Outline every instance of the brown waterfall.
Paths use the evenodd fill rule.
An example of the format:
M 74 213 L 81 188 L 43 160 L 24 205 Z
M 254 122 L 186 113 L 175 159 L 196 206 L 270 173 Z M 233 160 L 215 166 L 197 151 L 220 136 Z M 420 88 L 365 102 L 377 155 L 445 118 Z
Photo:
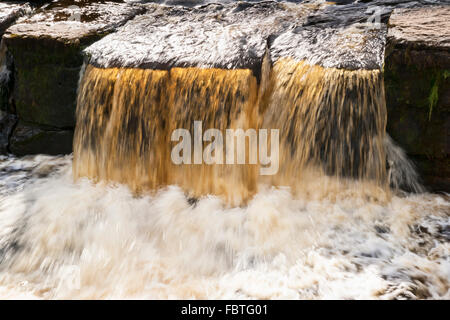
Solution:
M 352 71 L 318 66 L 289 60 L 281 60 L 276 63 L 271 74 L 271 82 L 272 88 L 269 102 L 263 113 L 263 126 L 269 128 L 278 128 L 280 132 L 280 168 L 278 174 L 272 177 L 272 184 L 295 186 L 300 185 L 313 171 L 315 174 L 374 181 L 380 185 L 386 184 L 386 164 L 383 141 L 385 136 L 386 114 L 383 79 L 380 70 L 358 70 Z
M 194 197 L 209 193 L 226 195 L 229 200 L 237 203 L 247 198 L 256 191 L 257 165 L 215 165 L 197 164 L 177 166 L 171 162 L 170 152 L 174 144 L 170 139 L 173 130 L 183 128 L 193 131 L 193 121 L 202 121 L 205 128 L 215 128 L 224 132 L 229 128 L 253 128 L 257 125 L 255 121 L 257 90 L 257 81 L 250 70 L 230 70 L 187 68 L 174 68 L 169 71 L 130 69 L 100 69 L 88 65 L 79 92 L 77 114 L 77 126 L 74 147 L 74 173 L 76 177 L 87 176 L 95 179 L 127 183 L 136 191 L 143 189 L 154 189 L 169 184 L 178 184 Z
M 310 172 L 326 176 L 372 181 L 379 186 L 386 186 L 386 173 L 383 140 L 385 135 L 386 113 L 381 72 L 377 70 L 362 70 L 352 71 L 314 66 L 290 60 L 279 60 L 271 70 L 265 66 L 259 84 L 252 71 L 244 69 L 233 70 L 188 68 L 174 68 L 169 71 L 118 68 L 102 69 L 88 65 L 80 85 L 77 110 L 77 124 L 74 143 L 74 177 L 86 176 L 96 180 L 115 181 L 128 184 L 135 191 L 152 190 L 171 184 L 178 184 L 191 196 L 210 194 L 223 195 L 230 203 L 239 203 L 248 199 L 256 192 L 260 182 L 296 188 L 304 182 Z M 204 130 L 214 127 L 224 133 L 226 129 L 279 129 L 280 145 L 279 170 L 275 176 L 259 176 L 257 164 L 204 164 L 176 165 L 171 161 L 170 152 L 176 143 L 171 141 L 171 133 L 176 129 L 183 128 L 193 132 L 194 121 L 202 121 Z
M 166 93 L 169 83 L 168 71 L 143 70 L 135 69 L 98 69 L 88 65 L 85 72 L 84 78 L 79 91 L 77 113 L 77 125 L 74 140 L 74 173 L 76 177 L 87 176 L 96 179 L 127 183 L 135 190 L 159 187 L 167 183 L 167 172 L 165 165 L 167 161 L 164 146 L 165 133 L 164 129 L 167 110 Z

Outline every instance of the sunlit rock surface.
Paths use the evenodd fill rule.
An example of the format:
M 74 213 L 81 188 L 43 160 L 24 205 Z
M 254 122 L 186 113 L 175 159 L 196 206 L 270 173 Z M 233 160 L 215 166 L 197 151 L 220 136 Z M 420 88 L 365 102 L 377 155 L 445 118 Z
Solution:
M 204 67 L 215 67 L 228 69 L 247 68 L 251 69 L 260 64 L 271 36 L 282 32 L 296 23 L 301 23 L 311 11 L 317 9 L 321 5 L 299 6 L 285 3 L 266 2 L 254 4 L 244 3 L 226 5 L 212 4 L 196 8 L 174 7 L 169 7 L 154 5 L 150 6 L 147 13 L 136 18 L 129 22 L 117 32 L 106 37 L 88 48 L 86 52 L 90 57 L 90 62 L 95 65 L 105 67 L 119 66 L 164 69 L 176 66 L 181 67 L 191 66 Z
M 30 6 L 26 3 L 10 2 L 0 2 L 0 37 L 6 29 L 12 24 L 13 24 L 16 19 L 25 14 L 30 12 L 31 10 Z
M 8 53 L 4 45 L 0 45 L 0 154 L 8 152 L 8 142 L 12 129 L 15 125 L 16 119 L 11 101 L 12 81 L 12 57 Z M 28 4 L 24 3 L 10 2 L 2 2 L 0 5 L 0 37 L 2 37 L 4 31 L 20 17 L 31 12 L 31 9 Z
M 429 7 L 410 9 L 399 9 L 394 11 L 390 17 L 389 22 L 389 36 L 390 45 L 398 49 L 403 48 L 419 52 L 412 53 L 412 58 L 417 60 L 416 62 L 422 65 L 439 65 L 444 64 L 444 67 L 448 67 L 449 60 L 450 40 L 450 3 L 446 6 Z
M 180 4 L 176 6 L 163 6 L 147 3 L 148 12 L 130 21 L 117 32 L 106 37 L 85 50 L 92 64 L 101 67 L 132 67 L 161 69 L 190 66 L 203 67 L 215 67 L 228 69 L 247 68 L 254 69 L 259 67 L 267 46 L 274 61 L 287 57 L 323 66 L 350 69 L 382 69 L 387 19 L 394 7 L 410 7 L 426 4 L 430 1 L 413 2 L 409 1 L 385 1 L 336 5 L 319 1 L 308 1 L 295 3 L 270 1 L 264 2 L 244 2 L 220 1 L 220 4 L 206 4 L 196 1 L 167 2 L 166 4 Z
M 33 15 L 21 18 L 5 32 L 3 39 L 14 60 L 15 73 L 14 90 L 13 96 L 18 117 L 24 122 L 41 126 L 43 125 L 55 132 L 59 129 L 72 130 L 75 124 L 76 91 L 83 59 L 80 53 L 82 49 L 137 15 L 145 11 L 142 6 L 112 2 L 88 2 L 68 1 L 62 0 L 45 5 L 35 10 Z M 61 152 L 71 149 L 64 145 L 65 139 L 61 144 Z M 43 148 L 41 152 L 46 152 L 45 143 L 40 143 Z M 18 139 L 11 139 L 12 144 Z M 26 153 L 23 148 L 21 153 Z
M 434 190 L 450 191 L 450 141 L 449 137 L 450 129 L 450 6 L 395 10 L 390 18 L 385 63 L 385 81 L 388 112 L 388 131 L 391 135 L 407 152 L 415 161 L 426 183 Z
M 83 41 L 90 36 L 97 37 L 103 33 L 107 33 L 115 30 L 118 26 L 122 25 L 129 19 L 140 13 L 144 10 L 141 6 L 135 6 L 124 3 L 119 3 L 110 1 L 90 2 L 64 1 L 54 2 L 37 10 L 32 16 L 20 20 L 7 31 L 6 37 L 35 38 L 49 38 L 55 40 L 67 42 L 72 42 Z

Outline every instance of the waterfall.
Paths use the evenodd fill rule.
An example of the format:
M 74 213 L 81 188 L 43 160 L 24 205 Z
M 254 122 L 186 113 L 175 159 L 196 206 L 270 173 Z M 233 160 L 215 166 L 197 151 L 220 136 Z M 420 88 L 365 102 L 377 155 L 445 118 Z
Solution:
M 229 70 L 210 68 L 173 68 L 169 70 L 158 70 L 131 68 L 99 68 L 88 66 L 80 85 L 74 148 L 74 177 L 87 176 L 96 180 L 114 181 L 128 184 L 134 191 L 153 190 L 176 183 L 193 197 L 211 194 L 221 195 L 233 203 L 245 202 L 256 193 L 261 182 L 294 188 L 307 182 L 307 175 L 313 172 L 338 178 L 366 180 L 384 187 L 387 180 L 385 155 L 383 141 L 385 136 L 386 114 L 382 77 L 379 70 L 358 70 L 350 71 L 334 68 L 326 68 L 289 59 L 279 60 L 258 80 L 250 69 Z M 280 130 L 280 171 L 270 178 L 258 175 L 258 164 L 212 164 L 176 165 L 171 162 L 170 152 L 174 144 L 170 140 L 172 130 L 180 128 L 193 130 L 194 121 L 202 121 L 205 128 L 215 128 L 224 132 L 228 128 L 243 129 L 275 128 Z

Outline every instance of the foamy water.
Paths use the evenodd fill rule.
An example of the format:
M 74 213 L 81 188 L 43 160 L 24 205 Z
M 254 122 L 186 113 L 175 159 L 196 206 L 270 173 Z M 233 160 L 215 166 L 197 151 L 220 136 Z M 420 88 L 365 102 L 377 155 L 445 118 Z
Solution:
M 318 198 L 308 193 L 292 196 L 288 189 L 263 188 L 245 207 L 229 208 L 218 197 L 205 197 L 197 201 L 187 198 L 177 186 L 171 186 L 153 195 L 135 196 L 123 185 L 94 184 L 86 178 L 73 183 L 71 157 L 36 156 L 18 159 L 0 158 L 0 298 L 204 298 L 311 299 L 334 298 L 343 299 L 450 298 L 450 201 L 447 195 L 401 194 L 389 196 L 388 200 L 372 199 L 349 189 Z M 68 285 L 66 279 L 73 270 L 77 276 L 77 286 Z

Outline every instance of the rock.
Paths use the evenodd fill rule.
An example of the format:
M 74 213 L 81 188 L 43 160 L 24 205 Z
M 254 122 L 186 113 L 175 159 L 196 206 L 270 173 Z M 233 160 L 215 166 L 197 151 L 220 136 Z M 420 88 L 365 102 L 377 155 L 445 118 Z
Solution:
M 116 32 L 89 46 L 84 52 L 89 58 L 89 62 L 97 67 L 116 67 L 166 69 L 173 67 L 192 67 L 234 69 L 245 68 L 256 70 L 260 67 L 267 48 L 269 49 L 273 62 L 281 58 L 292 58 L 327 67 L 351 69 L 382 69 L 383 62 L 387 17 L 395 6 L 413 5 L 410 0 L 378 0 L 372 4 L 360 3 L 345 5 L 334 5 L 330 3 L 308 2 L 291 3 L 271 1 L 263 2 L 240 2 L 224 1 L 193 7 L 198 1 L 182 1 L 183 6 L 162 6 L 148 3 L 146 14 L 136 17 Z
M 8 148 L 9 146 L 9 139 L 11 135 L 13 128 L 17 121 L 17 117 L 14 115 L 1 110 L 0 111 L 0 154 L 5 154 L 9 152 Z
M 245 68 L 250 69 L 258 69 L 260 65 L 270 38 L 282 32 L 296 23 L 301 24 L 312 11 L 322 5 L 308 6 L 285 3 L 270 2 L 252 3 L 241 2 L 229 4 L 211 4 L 194 8 L 180 7 L 170 7 L 155 5 L 147 5 L 148 12 L 130 21 L 117 32 L 107 36 L 86 49 L 85 53 L 89 56 L 90 63 L 99 67 L 111 67 L 115 66 L 160 69 L 168 69 L 172 67 L 193 67 L 233 69 Z
M 6 47 L 3 42 L 0 45 L 0 155 L 8 152 L 9 137 L 16 122 L 17 118 L 14 113 L 15 112 L 13 104 L 11 102 L 11 95 L 13 82 L 12 71 L 12 56 L 7 52 Z M 0 5 L 0 39 L 3 35 L 4 31 L 20 17 L 31 12 L 31 9 L 28 4 L 12 2 L 2 2 Z
M 32 16 L 19 19 L 16 24 L 6 30 L 4 37 L 5 44 L 13 56 L 15 68 L 15 79 L 14 96 L 17 113 L 20 119 L 28 122 L 62 128 L 73 127 L 75 123 L 76 91 L 83 58 L 80 53 L 84 48 L 113 30 L 144 10 L 142 6 L 111 2 L 84 2 L 61 0 L 47 5 L 37 9 Z
M 3 42 L 0 45 L 0 111 L 11 112 L 9 113 L 14 113 L 14 109 L 11 100 L 12 84 L 13 86 L 12 75 L 12 58 L 9 52 L 7 52 L 6 47 Z
M 338 26 L 331 28 L 324 28 L 315 26 L 311 27 L 300 27 L 286 31 L 276 38 L 271 47 L 271 54 L 274 61 L 280 58 L 289 57 L 299 61 L 305 60 L 312 64 L 319 65 L 329 68 L 335 68 L 351 70 L 362 69 L 381 69 L 382 64 L 386 32 L 386 26 L 382 24 L 378 27 L 374 27 L 369 23 L 355 23 L 348 26 Z
M 11 136 L 9 149 L 14 154 L 20 156 L 30 154 L 47 154 L 51 155 L 64 154 L 72 153 L 73 130 L 63 130 L 52 128 L 43 127 L 21 121 L 19 121 Z
M 385 84 L 388 113 L 387 131 L 400 145 L 416 163 L 425 183 L 433 190 L 439 190 L 450 191 L 450 163 L 449 159 L 450 147 L 450 31 L 450 6 L 432 7 L 395 10 L 390 17 L 384 68 L 385 74 Z
M 315 64 L 323 66 L 350 70 L 365 69 L 381 69 L 384 61 L 384 51 L 386 35 L 386 26 L 387 20 L 394 8 L 423 6 L 434 0 L 420 0 L 416 1 L 404 0 L 376 0 L 372 1 L 342 1 L 334 5 L 324 6 L 322 10 L 317 10 L 307 17 L 306 22 L 289 30 L 277 37 L 271 47 L 272 59 L 288 56 L 296 60 L 306 60 L 311 64 Z
M 2 43 L 0 46 L 0 110 L 6 111 L 11 108 L 10 101 L 10 97 L 12 81 L 11 72 L 12 62 L 11 58 L 6 49 L 5 45 Z M 2 37 L 5 30 L 16 21 L 16 19 L 32 11 L 28 4 L 23 4 L 11 2 L 4 2 L 0 4 L 0 38 Z
M 24 3 L 10 2 L 9 1 L 0 3 L 0 38 L 6 29 L 16 21 L 16 19 L 26 14 L 31 12 L 31 8 L 28 4 Z

